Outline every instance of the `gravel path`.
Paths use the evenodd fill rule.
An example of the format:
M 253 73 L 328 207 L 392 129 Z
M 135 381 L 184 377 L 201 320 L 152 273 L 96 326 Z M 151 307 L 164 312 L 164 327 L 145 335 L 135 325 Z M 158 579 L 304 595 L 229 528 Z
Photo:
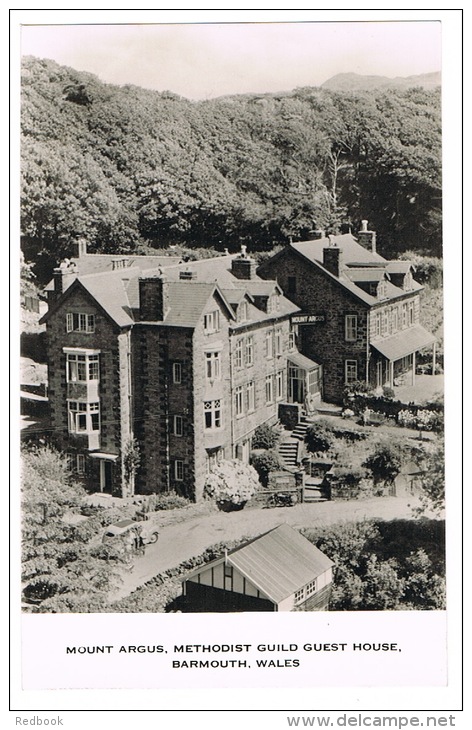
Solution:
M 378 518 L 386 520 L 412 517 L 412 508 L 418 504 L 417 498 L 410 496 L 406 497 L 380 497 L 358 501 L 300 504 L 293 507 L 266 509 L 255 508 L 229 513 L 219 512 L 197 517 L 181 523 L 162 527 L 158 543 L 147 547 L 145 556 L 136 558 L 133 571 L 124 576 L 124 584 L 116 596 L 117 599 L 124 597 L 159 573 L 176 566 L 185 560 L 198 555 L 211 545 L 221 541 L 256 536 L 285 522 L 295 528 L 321 526 L 347 521 L 357 521 L 369 518 Z

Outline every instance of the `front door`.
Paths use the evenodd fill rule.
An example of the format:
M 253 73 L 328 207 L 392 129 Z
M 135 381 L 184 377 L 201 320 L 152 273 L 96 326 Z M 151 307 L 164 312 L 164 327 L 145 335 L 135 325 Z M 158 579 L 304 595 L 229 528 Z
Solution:
M 383 384 L 382 367 L 382 361 L 378 361 L 376 365 L 376 386 L 380 388 Z
M 107 460 L 101 460 L 100 465 L 100 488 L 102 492 L 108 493 L 112 493 L 112 462 Z
M 293 403 L 304 403 L 305 399 L 305 393 L 306 371 L 300 368 L 289 366 L 289 400 Z

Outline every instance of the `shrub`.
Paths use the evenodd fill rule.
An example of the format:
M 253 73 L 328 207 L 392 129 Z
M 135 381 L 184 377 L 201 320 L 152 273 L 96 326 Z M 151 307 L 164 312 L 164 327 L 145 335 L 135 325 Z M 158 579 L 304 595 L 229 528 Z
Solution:
M 258 475 L 260 481 L 263 486 L 268 486 L 269 478 L 271 472 L 280 470 L 281 466 L 280 460 L 276 452 L 272 451 L 265 451 L 261 453 L 254 453 L 251 457 L 251 463 Z
M 143 507 L 147 505 L 148 509 L 143 509 L 143 511 L 147 511 L 172 510 L 188 506 L 191 502 L 188 498 L 181 496 L 172 490 L 167 492 L 153 494 L 146 497 L 146 501 L 144 502 Z
M 256 470 L 251 466 L 239 460 L 235 459 L 220 462 L 207 477 L 204 487 L 204 496 L 215 500 L 217 504 L 228 502 L 235 505 L 243 504 L 251 498 L 259 487 L 259 482 Z
M 312 453 L 327 452 L 333 446 L 334 440 L 332 430 L 330 425 L 324 421 L 320 420 L 308 427 L 305 436 L 305 443 L 308 451 Z
M 257 427 L 252 438 L 252 449 L 273 449 L 277 445 L 279 438 L 278 432 L 273 428 L 265 424 L 263 424 Z
M 381 444 L 376 449 L 363 463 L 362 465 L 371 471 L 374 480 L 374 484 L 382 483 L 392 483 L 400 471 L 401 463 L 397 450 L 388 444 Z
M 384 386 L 382 390 L 384 398 L 390 399 L 394 399 L 395 395 L 394 389 L 388 386 Z

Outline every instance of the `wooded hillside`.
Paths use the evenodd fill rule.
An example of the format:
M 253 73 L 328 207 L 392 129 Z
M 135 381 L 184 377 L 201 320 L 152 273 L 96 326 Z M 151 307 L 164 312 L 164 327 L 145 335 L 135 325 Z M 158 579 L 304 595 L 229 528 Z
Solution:
M 97 77 L 29 56 L 24 60 L 22 88 L 22 246 L 27 261 L 34 261 L 40 279 L 50 275 L 51 266 L 62 257 L 75 255 L 75 240 L 85 236 L 92 250 L 107 252 L 141 251 L 147 246 L 163 248 L 175 242 L 197 247 L 234 248 L 245 242 L 251 250 L 271 249 L 274 245 L 306 237 L 314 227 L 334 233 L 349 224 L 356 233 L 361 218 L 368 218 L 370 227 L 377 230 L 380 252 L 390 256 L 407 249 L 441 255 L 441 154 L 440 91 L 420 89 L 335 92 L 319 88 L 304 88 L 278 95 L 242 95 L 194 103 L 169 92 L 160 93 L 130 86 L 118 87 L 102 83 Z

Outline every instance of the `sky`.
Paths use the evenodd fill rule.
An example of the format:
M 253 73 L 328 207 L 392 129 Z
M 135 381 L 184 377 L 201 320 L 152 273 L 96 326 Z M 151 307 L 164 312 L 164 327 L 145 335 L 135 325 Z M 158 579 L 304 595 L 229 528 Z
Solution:
M 47 24 L 48 16 L 39 16 L 40 25 L 28 25 L 38 17 L 20 24 L 21 54 L 56 60 L 60 64 L 97 75 L 102 81 L 114 84 L 131 84 L 160 91 L 168 90 L 190 99 L 205 99 L 230 94 L 287 91 L 298 87 L 319 85 L 336 74 L 345 72 L 392 77 L 422 74 L 441 70 L 441 22 L 431 21 L 318 22 L 319 17 L 334 17 L 316 13 L 301 22 L 222 22 L 116 24 L 114 16 L 104 16 L 111 21 L 105 24 Z

